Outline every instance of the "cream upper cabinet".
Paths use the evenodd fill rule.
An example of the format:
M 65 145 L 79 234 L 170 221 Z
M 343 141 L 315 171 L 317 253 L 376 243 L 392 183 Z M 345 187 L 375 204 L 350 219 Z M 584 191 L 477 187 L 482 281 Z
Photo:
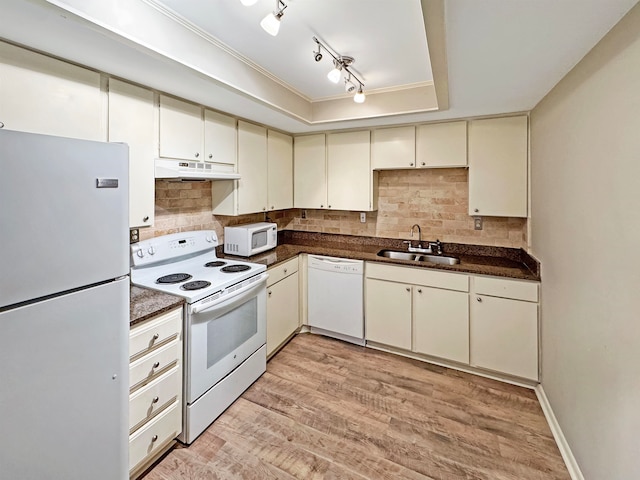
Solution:
M 365 340 L 407 350 L 411 350 L 412 336 L 411 323 L 412 311 L 411 306 L 412 290 L 411 285 L 369 278 L 365 282 Z M 367 264 L 367 270 L 371 264 Z
M 468 293 L 416 285 L 413 289 L 413 351 L 467 364 L 469 363 L 469 316 Z
M 466 167 L 468 163 L 467 158 L 467 121 L 454 122 L 419 125 L 416 129 L 416 166 L 420 168 L 449 167 Z
M 205 109 L 204 112 L 204 149 L 205 155 L 203 160 L 208 162 L 235 165 L 237 160 L 237 136 L 236 119 L 220 113 Z
M 327 139 L 327 208 L 337 210 L 371 211 L 377 209 L 377 202 L 373 199 L 377 193 L 377 185 L 374 185 L 377 173 L 372 172 L 370 158 L 370 131 L 357 131 L 342 133 L 328 134 Z
M 131 228 L 153 225 L 155 198 L 154 159 L 157 155 L 156 149 L 157 141 L 157 117 L 154 102 L 154 93 L 149 90 L 114 79 L 109 79 L 109 142 L 126 142 L 129 147 L 129 183 L 130 187 L 129 202 L 129 220 Z
M 376 129 L 372 131 L 371 146 L 371 161 L 373 169 L 391 169 L 410 168 L 416 166 L 416 130 L 414 126 L 407 126 L 403 127 L 397 127 Z
M 469 215 L 482 216 L 527 217 L 528 122 L 527 115 L 470 121 L 469 126 Z
M 160 100 L 160 156 L 164 157 L 196 161 L 204 161 L 204 127 L 202 117 L 202 107 L 170 97 L 161 95 Z
M 267 154 L 267 129 L 263 127 L 242 121 L 238 121 L 238 171 L 242 177 L 238 182 L 238 215 L 259 212 L 267 210 L 268 195 L 267 180 L 268 173 Z
M 271 210 L 279 210 L 293 208 L 293 139 L 291 136 L 270 130 L 267 133 L 267 145 L 268 171 L 267 188 L 268 208 Z
M 106 94 L 101 91 L 101 79 L 100 74 L 80 67 L 1 42 L 0 43 L 0 121 L 6 129 L 52 135 L 99 141 L 105 141 L 107 137 L 107 109 Z
M 294 208 L 322 209 L 327 207 L 327 183 L 326 160 L 326 134 L 315 134 L 313 135 L 299 136 L 294 138 Z
M 470 357 L 471 365 L 533 380 L 538 380 L 538 283 L 485 277 L 475 277 L 470 309 Z

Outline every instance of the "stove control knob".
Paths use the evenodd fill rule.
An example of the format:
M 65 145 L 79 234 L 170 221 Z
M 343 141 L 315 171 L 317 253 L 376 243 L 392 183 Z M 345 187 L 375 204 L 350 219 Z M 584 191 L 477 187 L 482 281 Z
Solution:
M 144 251 L 141 249 L 140 248 L 137 252 L 137 256 L 141 258 L 145 257 L 144 256 Z
M 211 235 L 207 235 L 205 238 L 206 241 L 210 243 L 212 242 L 212 238 Z
M 150 255 L 154 255 L 156 253 L 154 247 L 152 246 L 150 246 L 148 250 L 148 252 Z

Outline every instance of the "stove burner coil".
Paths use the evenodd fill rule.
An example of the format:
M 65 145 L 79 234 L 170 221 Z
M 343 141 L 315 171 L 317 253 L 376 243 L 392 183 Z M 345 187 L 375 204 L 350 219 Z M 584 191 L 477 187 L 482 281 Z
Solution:
M 233 265 L 226 266 L 221 269 L 222 272 L 229 273 L 233 273 L 245 271 L 250 269 L 251 267 L 247 265 L 237 264 L 231 264 Z
M 192 278 L 192 276 L 188 274 L 184 273 L 177 273 L 171 274 L 165 276 L 159 277 L 156 281 L 157 284 L 174 284 L 183 282 Z
M 211 285 L 211 282 L 205 281 L 199 280 L 201 281 L 196 281 L 188 282 L 184 284 L 179 287 L 183 290 L 189 291 L 193 290 L 197 290 L 205 288 Z
M 209 262 L 204 265 L 206 267 L 221 267 L 227 264 L 226 263 L 226 262 L 218 260 L 219 261 L 213 261 Z

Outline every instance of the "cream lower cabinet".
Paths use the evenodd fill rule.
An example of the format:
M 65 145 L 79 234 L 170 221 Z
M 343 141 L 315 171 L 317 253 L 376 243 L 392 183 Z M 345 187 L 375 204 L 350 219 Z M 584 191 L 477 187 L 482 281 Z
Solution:
M 365 301 L 365 340 L 419 353 L 438 357 L 462 363 L 469 363 L 468 275 L 454 274 L 423 269 L 367 263 L 366 268 Z
M 143 322 L 132 327 L 130 333 L 130 350 L 129 451 L 130 478 L 137 478 L 148 466 L 173 445 L 175 438 L 182 432 L 182 306 Z
M 473 277 L 473 289 L 470 308 L 470 357 L 471 365 L 533 380 L 538 380 L 538 283 L 483 277 Z
M 109 79 L 109 142 L 123 142 L 129 145 L 129 228 L 151 226 L 154 221 L 155 195 L 154 159 L 157 155 L 157 119 L 156 108 L 154 104 L 154 93 L 149 90 L 114 79 Z
M 267 285 L 267 356 L 273 355 L 296 331 L 300 325 L 299 302 L 298 257 L 269 269 L 269 277 Z
M 106 95 L 101 89 L 101 77 L 99 73 L 20 48 L 0 41 L 0 122 L 5 129 L 99 141 L 107 140 L 106 116 L 107 108 Z

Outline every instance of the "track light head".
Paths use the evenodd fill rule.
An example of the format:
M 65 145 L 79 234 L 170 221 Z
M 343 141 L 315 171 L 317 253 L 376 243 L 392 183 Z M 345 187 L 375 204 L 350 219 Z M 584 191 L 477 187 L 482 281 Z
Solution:
M 366 97 L 362 89 L 362 85 L 361 84 L 357 92 L 354 96 L 354 98 L 353 98 L 355 103 L 364 103 Z
M 342 66 L 342 64 L 336 60 L 334 60 L 334 68 L 328 73 L 327 77 L 332 83 L 336 83 L 336 84 L 340 81 Z
M 348 93 L 353 93 L 356 89 L 356 85 L 352 82 L 351 77 L 351 75 L 344 79 L 346 80 L 344 81 L 345 85 L 345 91 Z
M 263 29 L 269 34 L 273 36 L 277 36 L 280 27 L 280 23 L 281 19 L 284 14 L 284 10 L 288 6 L 281 0 L 276 0 L 276 10 L 264 17 L 260 24 Z
M 323 56 L 320 49 L 320 47 L 318 44 L 318 50 L 316 53 L 314 50 L 314 58 L 316 62 L 320 62 L 322 60 Z

